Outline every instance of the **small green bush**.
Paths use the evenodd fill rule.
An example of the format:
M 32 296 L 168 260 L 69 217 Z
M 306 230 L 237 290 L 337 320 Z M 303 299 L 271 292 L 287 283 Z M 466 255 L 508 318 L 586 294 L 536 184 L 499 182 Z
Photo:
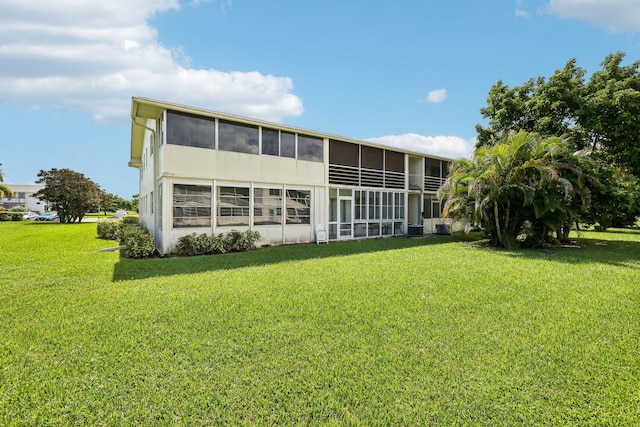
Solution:
M 228 234 L 228 243 L 230 250 L 241 252 L 250 250 L 255 249 L 255 245 L 256 241 L 260 239 L 260 233 L 256 231 L 246 230 L 245 232 L 241 232 L 237 230 L 231 230 Z
M 97 233 L 99 238 L 107 240 L 113 240 L 118 241 L 122 240 L 122 234 L 124 223 L 121 219 L 102 219 L 97 221 Z
M 249 230 L 242 232 L 235 230 L 231 230 L 228 234 L 208 235 L 203 233 L 199 235 L 194 233 L 184 236 L 179 239 L 175 249 L 179 255 L 187 256 L 191 256 L 209 254 L 220 254 L 232 251 L 246 251 L 255 248 L 255 242 L 260 238 L 260 234 Z
M 137 258 L 143 258 L 151 256 L 156 250 L 154 242 L 152 237 L 148 231 L 140 225 L 133 225 L 124 225 L 122 233 L 123 237 L 122 239 L 125 247 L 124 254 L 126 257 Z
M 194 231 L 194 233 L 179 238 L 178 243 L 176 246 L 176 250 L 180 255 L 191 256 L 207 254 L 212 252 L 212 248 L 211 241 L 208 235 L 203 233 L 204 234 L 197 235 Z
M 7 210 L 0 212 L 0 221 L 22 221 L 23 219 L 23 213 L 21 212 L 16 212 L 6 211 Z
M 122 223 L 127 225 L 136 224 L 140 224 L 140 221 L 138 216 L 125 216 L 121 218 Z
M 211 235 L 210 237 L 212 248 L 212 252 L 216 254 L 222 254 L 228 252 L 230 249 L 228 241 L 224 234 L 221 233 L 217 235 Z
M 30 210 L 23 206 L 15 206 L 11 208 L 8 210 L 11 212 L 26 212 Z

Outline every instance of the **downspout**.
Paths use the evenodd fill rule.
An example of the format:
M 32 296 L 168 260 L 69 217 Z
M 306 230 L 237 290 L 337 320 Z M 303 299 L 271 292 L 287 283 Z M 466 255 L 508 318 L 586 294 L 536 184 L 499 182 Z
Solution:
M 155 208 L 153 215 L 153 237 L 154 243 L 157 247 L 158 242 L 157 239 L 158 220 L 157 211 L 158 205 L 156 202 L 156 200 L 152 200 L 151 204 L 152 203 Z M 152 144 L 155 144 L 156 140 L 156 131 L 146 125 L 137 122 L 134 117 L 131 117 L 132 123 L 134 125 L 139 126 L 151 132 L 152 138 Z M 153 171 L 153 177 L 152 181 L 153 185 L 153 190 L 157 189 L 156 188 L 156 164 L 155 164 L 157 156 L 156 149 L 154 149 L 153 156 L 154 154 Z M 157 191 L 153 191 L 154 199 L 158 197 Z M 140 161 L 142 165 L 142 157 Z M 140 197 L 140 190 L 139 195 Z
M 134 117 L 131 117 L 132 123 L 132 124 L 145 128 L 145 129 L 150 131 L 153 135 L 154 140 L 155 142 L 156 135 L 156 131 L 153 129 L 147 126 L 148 125 L 141 124 L 137 122 L 136 121 Z

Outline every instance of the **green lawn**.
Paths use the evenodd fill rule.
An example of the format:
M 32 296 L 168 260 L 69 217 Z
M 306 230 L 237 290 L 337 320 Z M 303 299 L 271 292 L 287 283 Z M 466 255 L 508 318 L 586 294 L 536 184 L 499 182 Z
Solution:
M 633 426 L 640 425 L 640 232 L 619 230 L 607 233 L 585 233 L 578 241 L 581 247 L 546 250 L 507 251 L 488 248 L 462 237 L 412 239 L 398 238 L 354 242 L 276 247 L 246 253 L 204 257 L 131 260 L 98 249 L 117 245 L 95 238 L 95 224 L 0 223 L 0 425 L 324 425 Z

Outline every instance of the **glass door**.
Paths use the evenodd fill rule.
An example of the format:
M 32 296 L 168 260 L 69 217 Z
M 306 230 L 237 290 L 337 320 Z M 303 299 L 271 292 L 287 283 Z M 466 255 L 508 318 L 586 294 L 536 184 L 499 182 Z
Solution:
M 338 239 L 353 239 L 353 199 L 352 195 L 348 196 L 343 196 L 342 194 L 338 196 L 339 224 L 339 234 Z

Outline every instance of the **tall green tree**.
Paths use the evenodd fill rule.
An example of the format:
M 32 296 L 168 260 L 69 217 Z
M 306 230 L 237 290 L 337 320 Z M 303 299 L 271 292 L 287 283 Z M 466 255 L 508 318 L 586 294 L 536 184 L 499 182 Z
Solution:
M 2 164 L 0 162 L 0 198 L 4 198 L 5 196 L 10 198 L 13 197 L 14 193 L 12 189 L 8 186 L 5 184 L 3 184 L 4 177 L 2 168 Z
M 640 208 L 640 180 L 633 175 L 626 173 L 618 166 L 602 161 L 594 163 L 591 167 L 591 174 L 597 178 L 590 187 L 591 195 L 591 208 L 580 214 L 580 221 L 588 225 L 594 225 L 599 230 L 604 231 L 610 227 L 627 227 L 635 225 Z
M 57 211 L 61 222 L 80 222 L 86 213 L 99 207 L 103 192 L 99 186 L 81 173 L 66 169 L 60 169 L 54 168 L 47 171 L 41 170 L 38 174 L 39 179 L 36 183 L 44 184 L 44 188 L 35 193 L 35 197 L 47 202 L 53 210 Z
M 512 249 L 519 246 L 518 237 L 524 233 L 531 244 L 538 246 L 546 241 L 552 231 L 563 230 L 589 202 L 589 192 L 585 185 L 581 165 L 585 160 L 585 153 L 574 153 L 567 141 L 556 137 L 543 138 L 535 134 L 521 131 L 510 133 L 493 145 L 482 146 L 476 149 L 472 160 L 463 159 L 454 161 L 449 175 L 440 191 L 439 197 L 443 203 L 443 216 L 458 220 L 464 220 L 480 225 L 485 229 L 494 245 Z M 564 232 L 559 232 L 559 238 L 564 238 Z
M 576 149 L 588 148 L 593 151 L 603 151 L 610 159 L 640 178 L 640 61 L 623 67 L 624 53 L 618 52 L 607 56 L 601 64 L 601 69 L 593 73 L 587 82 L 585 78 L 585 70 L 576 66 L 576 59 L 570 59 L 562 70 L 558 69 L 548 80 L 543 77 L 528 80 L 523 84 L 512 88 L 499 81 L 491 87 L 487 100 L 487 106 L 481 109 L 481 115 L 489 121 L 487 126 L 476 125 L 479 146 L 495 143 L 510 132 L 523 130 L 549 136 L 568 137 Z
M 583 143 L 593 150 L 603 150 L 609 158 L 635 175 L 640 177 L 640 61 L 626 66 L 621 65 L 626 54 L 619 52 L 606 57 L 602 64 L 602 69 L 593 73 L 588 83 L 584 86 L 583 95 L 576 117 L 577 129 Z

